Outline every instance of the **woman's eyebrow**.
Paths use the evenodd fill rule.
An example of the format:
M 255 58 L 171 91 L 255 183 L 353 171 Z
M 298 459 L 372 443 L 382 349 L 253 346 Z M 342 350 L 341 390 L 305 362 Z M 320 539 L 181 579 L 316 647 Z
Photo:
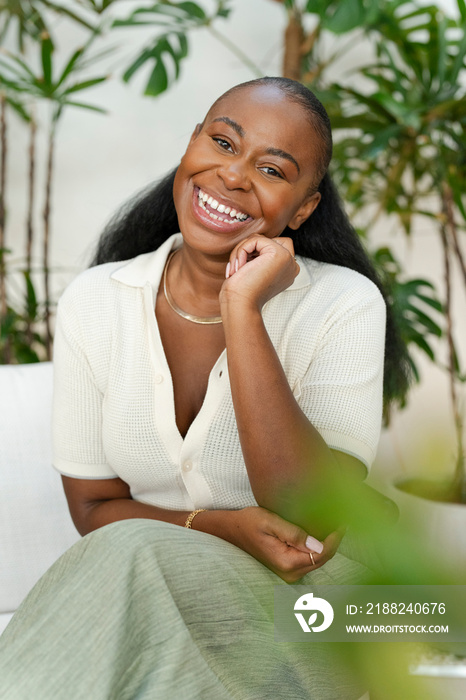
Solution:
M 243 128 L 236 122 L 228 117 L 224 116 L 216 118 L 212 120 L 214 121 L 212 122 L 223 122 L 230 126 L 239 136 L 243 137 L 245 136 L 245 132 Z
M 300 172 L 300 168 L 298 163 L 294 157 L 290 154 L 280 149 L 269 147 L 271 148 L 267 148 L 266 153 L 280 157 L 289 161 L 294 164 L 299 174 Z

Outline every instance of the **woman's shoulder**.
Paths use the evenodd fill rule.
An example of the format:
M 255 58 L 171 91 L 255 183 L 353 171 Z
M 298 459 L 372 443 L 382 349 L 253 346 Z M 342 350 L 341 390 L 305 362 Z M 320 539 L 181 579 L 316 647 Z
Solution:
M 71 309 L 76 306 L 82 309 L 89 306 L 101 305 L 115 293 L 115 285 L 112 284 L 112 276 L 125 263 L 120 261 L 101 264 L 85 270 L 80 273 L 71 281 L 62 294 L 59 301 L 59 309 L 63 311 L 65 309 Z
M 156 284 L 161 276 L 167 256 L 172 246 L 177 244 L 180 236 L 176 234 L 169 238 L 157 249 L 127 260 L 100 264 L 83 271 L 68 285 L 60 299 L 60 306 L 71 305 L 77 302 L 81 305 L 85 303 L 101 305 L 108 301 L 133 294 L 135 289 L 144 287 L 147 283 Z
M 338 300 L 341 304 L 345 299 L 354 304 L 359 301 L 378 304 L 385 306 L 384 299 L 379 289 L 374 282 L 362 274 L 347 267 L 318 261 L 298 256 L 297 259 L 301 268 L 307 278 L 307 285 L 312 297 L 319 296 L 326 299 Z

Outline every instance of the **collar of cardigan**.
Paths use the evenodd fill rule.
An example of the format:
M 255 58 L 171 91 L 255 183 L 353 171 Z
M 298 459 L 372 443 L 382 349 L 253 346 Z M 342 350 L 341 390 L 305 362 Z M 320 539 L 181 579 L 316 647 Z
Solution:
M 180 232 L 171 236 L 155 251 L 140 255 L 128 261 L 122 262 L 120 266 L 113 270 L 110 278 L 132 287 L 143 287 L 149 282 L 156 291 L 161 279 L 166 261 L 171 251 L 182 246 L 182 236 Z M 292 285 L 285 290 L 285 292 L 291 291 L 305 287 L 311 284 L 311 279 L 307 260 L 302 258 L 298 257 L 298 262 L 300 265 L 300 270 Z

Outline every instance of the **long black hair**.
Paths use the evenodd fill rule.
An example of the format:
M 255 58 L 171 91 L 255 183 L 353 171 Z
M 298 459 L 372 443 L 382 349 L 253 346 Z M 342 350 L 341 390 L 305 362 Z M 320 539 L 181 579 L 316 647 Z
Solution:
M 332 140 L 330 120 L 324 107 L 312 92 L 299 82 L 279 77 L 264 77 L 235 86 L 217 100 L 215 104 L 233 92 L 260 85 L 272 85 L 284 92 L 288 98 L 304 108 L 314 131 L 319 135 L 319 143 L 317 168 L 318 176 L 313 188 L 321 193 L 321 200 L 311 216 L 296 230 L 286 228 L 282 234 L 293 239 L 295 254 L 322 262 L 344 266 L 360 273 L 372 281 L 383 295 L 387 308 L 384 373 L 385 416 L 391 402 L 395 400 L 402 404 L 408 389 L 410 376 L 407 350 L 399 334 L 385 288 L 358 236 L 347 216 L 337 191 L 328 172 L 328 167 L 332 153 Z M 156 184 L 138 195 L 122 208 L 106 227 L 99 240 L 91 265 L 114 261 L 126 260 L 156 249 L 174 233 L 179 231 L 178 221 L 173 198 L 173 186 L 176 168 Z

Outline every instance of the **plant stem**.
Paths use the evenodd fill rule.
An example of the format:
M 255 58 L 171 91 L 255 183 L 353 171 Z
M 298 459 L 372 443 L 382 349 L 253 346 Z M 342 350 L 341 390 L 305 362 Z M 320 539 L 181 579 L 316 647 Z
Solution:
M 52 350 L 52 341 L 50 305 L 50 290 L 49 259 L 50 237 L 51 192 L 55 139 L 55 123 L 52 123 L 49 134 L 47 172 L 45 195 L 45 203 L 43 213 L 44 230 L 43 237 L 43 258 L 42 267 L 43 271 L 44 291 L 45 298 L 44 303 L 44 320 L 46 331 L 46 355 L 48 360 L 51 360 Z
M 284 38 L 284 52 L 282 72 L 284 77 L 299 81 L 302 77 L 303 49 L 305 37 L 302 21 L 301 13 L 297 7 L 288 10 L 288 22 Z
M 457 259 L 462 273 L 465 287 L 466 289 L 466 265 L 459 243 L 458 232 L 454 214 L 454 203 L 453 194 L 451 188 L 447 183 L 443 183 L 442 188 L 443 195 L 444 209 L 449 229 L 450 230 Z
M 458 397 L 455 392 L 454 416 L 457 435 L 457 446 L 458 452 L 455 477 L 455 484 L 459 497 L 460 501 L 466 503 L 466 469 L 463 439 L 463 417 L 459 408 Z M 459 243 L 458 234 L 454 213 L 454 203 L 452 191 L 448 183 L 442 182 L 442 196 L 443 210 L 446 217 L 448 227 L 453 243 L 454 250 L 462 272 L 465 288 L 466 286 L 466 266 Z M 449 342 L 450 356 L 453 351 L 453 363 L 454 363 L 454 350 L 453 339 L 450 333 Z M 450 371 L 451 381 L 454 386 L 455 374 L 455 363 L 453 366 L 453 375 L 451 372 L 451 360 L 450 362 Z M 447 243 L 447 232 L 444 227 L 442 235 Z
M 1 318 L 5 320 L 8 310 L 7 296 L 6 287 L 6 268 L 5 263 L 6 249 L 5 226 L 5 200 L 6 178 L 7 148 L 7 133 L 6 110 L 6 96 L 2 93 L 0 96 L 0 138 L 1 148 L 0 171 L 0 310 Z M 3 362 L 8 365 L 10 361 L 10 348 L 9 339 L 6 337 L 3 353 Z
M 444 257 L 444 276 L 446 292 L 446 308 L 448 352 L 448 366 L 450 385 L 451 402 L 453 411 L 456 435 L 457 451 L 458 449 L 454 479 L 454 491 L 462 502 L 465 494 L 465 484 L 463 442 L 462 434 L 463 430 L 462 420 L 456 388 L 455 377 L 456 373 L 455 352 L 453 334 L 451 279 L 450 253 L 446 226 L 443 223 L 440 230 Z M 442 199 L 444 207 L 446 206 L 445 200 Z
M 33 114 L 32 116 L 30 126 L 29 160 L 28 181 L 28 196 L 27 219 L 26 266 L 26 271 L 30 276 L 32 265 L 33 230 L 33 216 L 35 188 L 35 151 L 37 126 Z
M 211 25 L 208 25 L 207 28 L 210 33 L 227 48 L 245 65 L 253 72 L 256 77 L 260 78 L 264 75 L 262 71 L 241 49 L 228 38 Z
M 36 135 L 37 126 L 34 118 L 34 114 L 32 114 L 30 126 L 29 160 L 28 183 L 28 195 L 27 216 L 26 229 L 27 227 L 26 250 L 26 274 L 29 280 L 31 276 L 32 262 L 32 251 L 34 235 L 33 222 L 33 215 L 35 195 L 35 157 Z M 32 346 L 33 340 L 33 327 L 34 319 L 30 317 L 30 313 L 27 313 L 26 322 L 26 332 L 29 346 Z

